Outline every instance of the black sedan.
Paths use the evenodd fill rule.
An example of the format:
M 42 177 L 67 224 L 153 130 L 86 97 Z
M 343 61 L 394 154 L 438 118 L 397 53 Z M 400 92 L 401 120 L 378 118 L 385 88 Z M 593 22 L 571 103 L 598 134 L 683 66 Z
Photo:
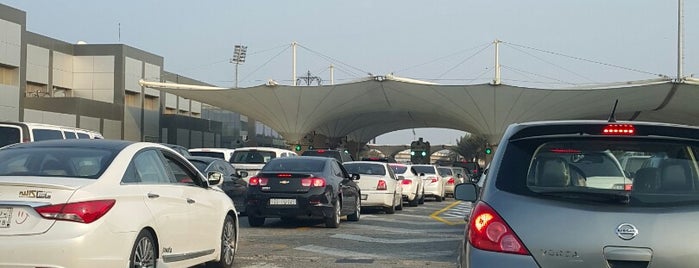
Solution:
M 215 171 L 223 174 L 223 182 L 221 188 L 233 201 L 236 209 L 241 215 L 245 215 L 245 203 L 248 185 L 246 181 L 241 178 L 241 177 L 231 165 L 231 164 L 220 158 L 196 156 L 189 156 L 187 158 L 198 170 L 204 174 Z
M 355 181 L 359 179 L 359 174 L 349 174 L 337 159 L 322 157 L 302 157 L 275 158 L 266 164 L 258 174 L 249 180 L 246 209 L 250 226 L 256 227 L 264 224 L 266 218 L 275 218 L 290 219 L 299 217 L 325 219 L 325 227 L 334 228 L 339 227 L 341 216 L 346 215 L 349 221 L 358 221 L 360 216 L 361 199 L 360 190 Z

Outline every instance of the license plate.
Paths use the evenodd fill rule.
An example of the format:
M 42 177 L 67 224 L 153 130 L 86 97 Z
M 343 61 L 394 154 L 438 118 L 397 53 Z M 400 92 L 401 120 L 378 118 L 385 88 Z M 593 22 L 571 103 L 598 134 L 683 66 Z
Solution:
M 10 227 L 10 223 L 12 212 L 12 208 L 3 207 L 5 208 L 0 207 L 0 228 L 8 228 Z
M 362 194 L 361 196 L 361 200 L 367 200 L 368 196 L 367 194 Z
M 269 202 L 270 205 L 296 205 L 296 199 L 270 199 Z

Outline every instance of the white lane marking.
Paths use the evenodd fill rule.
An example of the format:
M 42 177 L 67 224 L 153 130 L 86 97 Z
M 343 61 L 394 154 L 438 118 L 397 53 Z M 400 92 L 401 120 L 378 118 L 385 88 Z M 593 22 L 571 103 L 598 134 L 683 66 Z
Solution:
M 426 233 L 432 234 L 445 233 L 463 233 L 464 231 L 462 227 L 457 228 L 443 229 L 445 228 L 431 229 L 411 229 L 392 227 L 386 227 L 370 225 L 352 224 L 351 227 L 361 228 L 364 229 L 368 229 L 382 232 L 401 233 L 421 234 Z
M 320 246 L 312 245 L 306 245 L 299 247 L 295 248 L 296 250 L 300 250 L 329 255 L 342 257 L 346 257 L 351 256 L 351 258 L 362 259 L 383 259 L 390 258 L 390 256 L 386 256 L 370 254 L 361 253 L 359 252 L 340 249 L 324 247 Z
M 444 224 L 445 223 L 431 221 L 429 222 L 412 222 L 399 220 L 395 219 L 391 219 L 375 217 L 370 217 L 369 219 L 363 218 L 366 216 L 362 215 L 363 219 L 363 220 L 374 221 L 388 222 L 395 223 L 397 222 L 401 224 L 414 225 L 439 225 L 443 226 Z
M 387 244 L 397 244 L 420 243 L 445 242 L 446 241 L 458 241 L 463 239 L 459 237 L 449 238 L 433 238 L 411 239 L 394 239 L 376 238 L 363 236 L 359 235 L 341 234 L 336 234 L 331 236 L 333 238 L 352 240 L 362 242 L 378 243 Z
M 276 264 L 261 262 L 263 263 L 257 263 L 247 266 L 241 267 L 244 268 L 284 268 L 281 266 L 274 265 Z
M 305 245 L 294 249 L 299 250 L 306 251 L 310 252 L 324 254 L 333 256 L 344 257 L 351 256 L 350 260 L 351 259 L 399 259 L 422 258 L 446 256 L 454 255 L 454 251 L 444 251 L 422 252 L 404 252 L 397 254 L 381 255 L 369 254 L 346 250 L 334 248 L 312 245 Z

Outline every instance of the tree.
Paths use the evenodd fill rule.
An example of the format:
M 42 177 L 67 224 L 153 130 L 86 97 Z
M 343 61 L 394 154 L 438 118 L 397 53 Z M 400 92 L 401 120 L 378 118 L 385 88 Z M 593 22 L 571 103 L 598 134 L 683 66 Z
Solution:
M 458 139 L 457 142 L 457 147 L 453 151 L 458 154 L 470 161 L 472 160 L 476 162 L 480 159 L 485 159 L 485 154 L 484 150 L 488 143 L 488 139 L 483 135 L 470 134 Z

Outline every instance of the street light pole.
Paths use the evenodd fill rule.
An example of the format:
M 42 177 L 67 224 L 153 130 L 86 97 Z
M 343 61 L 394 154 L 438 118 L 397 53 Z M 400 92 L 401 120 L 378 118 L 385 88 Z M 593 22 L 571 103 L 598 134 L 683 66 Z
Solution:
M 234 52 L 233 57 L 230 61 L 230 62 L 235 64 L 235 83 L 234 87 L 238 89 L 238 69 L 239 65 L 245 62 L 246 56 L 247 46 L 239 45 L 235 45 L 234 48 Z

